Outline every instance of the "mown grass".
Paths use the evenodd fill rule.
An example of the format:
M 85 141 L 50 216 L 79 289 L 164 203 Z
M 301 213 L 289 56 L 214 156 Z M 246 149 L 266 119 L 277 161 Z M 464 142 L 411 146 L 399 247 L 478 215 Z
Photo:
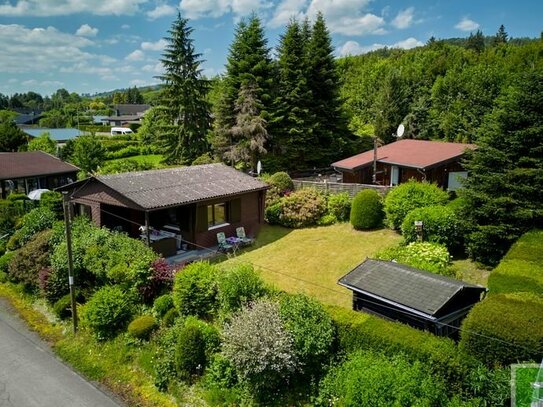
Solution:
M 386 229 L 362 232 L 354 230 L 348 222 L 329 226 L 290 230 L 279 226 L 264 225 L 253 248 L 225 261 L 225 265 L 240 262 L 250 262 L 260 271 L 264 280 L 281 290 L 289 292 L 300 292 L 310 295 L 327 304 L 351 307 L 352 292 L 337 286 L 337 280 L 364 260 L 386 247 L 398 244 L 401 237 L 393 231 Z

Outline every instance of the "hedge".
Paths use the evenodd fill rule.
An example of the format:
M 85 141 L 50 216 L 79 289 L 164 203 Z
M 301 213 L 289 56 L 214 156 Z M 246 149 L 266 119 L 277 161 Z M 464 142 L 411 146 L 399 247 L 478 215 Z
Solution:
M 460 346 L 462 350 L 476 357 L 489 366 L 497 364 L 506 365 L 517 362 L 534 361 L 540 362 L 543 355 L 543 300 L 530 293 L 517 293 L 513 294 L 498 294 L 490 297 L 475 306 L 464 321 L 462 326 Z

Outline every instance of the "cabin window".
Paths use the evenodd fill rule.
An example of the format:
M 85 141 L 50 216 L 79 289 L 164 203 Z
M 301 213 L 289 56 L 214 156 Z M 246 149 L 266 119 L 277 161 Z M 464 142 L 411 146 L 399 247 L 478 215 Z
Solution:
M 223 202 L 223 203 L 212 204 L 207 206 L 207 212 L 208 228 L 211 228 L 225 224 L 228 222 L 227 215 L 228 214 L 227 209 L 227 204 Z

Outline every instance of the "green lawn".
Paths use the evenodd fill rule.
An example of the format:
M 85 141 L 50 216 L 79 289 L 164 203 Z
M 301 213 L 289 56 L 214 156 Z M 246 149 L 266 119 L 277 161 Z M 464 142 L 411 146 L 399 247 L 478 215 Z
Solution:
M 402 238 L 396 233 L 387 229 L 366 232 L 354 231 L 349 223 L 343 223 L 330 226 L 291 230 L 284 227 L 264 225 L 253 248 L 227 260 L 222 264 L 231 264 L 237 262 L 251 262 L 260 272 L 265 281 L 282 290 L 289 292 L 302 292 L 315 297 L 323 303 L 351 307 L 352 292 L 337 285 L 337 280 L 361 262 L 385 247 L 397 244 Z
M 451 267 L 455 274 L 456 278 L 470 283 L 477 284 L 487 287 L 489 275 L 490 275 L 490 269 L 481 266 L 469 259 L 459 259 L 457 260 L 453 260 Z
M 159 165 L 163 158 L 163 156 L 159 154 L 154 154 L 156 155 L 140 155 L 123 158 L 109 160 L 106 162 L 112 162 L 128 160 L 133 160 L 141 163 L 142 162 L 148 162 L 154 165 Z

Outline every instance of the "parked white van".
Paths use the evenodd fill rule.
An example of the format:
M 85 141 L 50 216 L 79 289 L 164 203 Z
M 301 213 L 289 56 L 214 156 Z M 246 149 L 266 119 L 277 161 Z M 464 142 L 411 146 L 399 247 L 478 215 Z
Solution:
M 119 135 L 133 134 L 133 132 L 130 128 L 118 127 L 112 127 L 111 130 L 111 135 Z

